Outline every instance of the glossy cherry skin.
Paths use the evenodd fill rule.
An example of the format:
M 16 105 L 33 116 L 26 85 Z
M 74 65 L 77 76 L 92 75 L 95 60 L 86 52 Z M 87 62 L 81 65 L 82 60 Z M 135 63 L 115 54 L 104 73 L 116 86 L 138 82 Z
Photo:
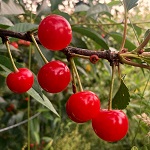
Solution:
M 39 25 L 38 30 L 38 37 L 42 45 L 46 48 L 50 50 L 61 50 L 69 45 L 72 39 L 72 30 L 70 25 L 68 21 L 63 17 L 58 15 L 52 14 L 43 19 Z
M 25 68 L 19 68 L 17 72 L 12 72 L 7 76 L 6 81 L 8 87 L 12 92 L 17 93 L 23 93 L 28 91 L 32 86 L 34 81 L 34 77 L 32 73 L 29 69 Z
M 66 103 L 66 111 L 69 118 L 73 121 L 77 123 L 83 123 L 86 122 L 78 119 L 77 119 L 69 108 L 69 103 Z
M 90 91 L 83 91 L 81 92 L 76 93 L 72 95 L 71 95 L 66 104 L 66 111 L 68 115 L 69 118 L 75 122 L 80 123 L 82 123 L 90 120 L 94 117 L 95 117 L 98 112 L 99 112 L 100 108 L 100 101 L 97 95 L 94 93 Z
M 107 110 L 103 109 L 105 110 L 100 110 L 98 114 L 95 118 L 92 119 L 92 126 L 94 130 L 97 135 L 97 136 L 106 141 L 111 142 L 115 142 L 121 140 L 127 134 L 128 130 L 128 119 L 126 115 L 123 111 L 119 110 Z
M 52 61 L 44 65 L 39 71 L 37 76 L 38 80 L 39 83 L 42 88 L 46 91 L 50 93 L 57 93 L 63 91 L 68 85 L 71 79 L 71 75 L 70 71 L 68 67 L 65 63 L 61 62 L 62 61 L 54 60 L 56 61 Z

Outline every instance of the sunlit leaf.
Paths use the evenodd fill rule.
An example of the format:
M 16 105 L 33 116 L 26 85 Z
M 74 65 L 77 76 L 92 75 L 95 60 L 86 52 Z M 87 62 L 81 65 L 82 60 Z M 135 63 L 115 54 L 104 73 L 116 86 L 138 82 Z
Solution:
M 98 44 L 103 48 L 107 50 L 108 49 L 109 49 L 108 45 L 107 44 L 103 38 L 102 38 L 100 34 L 99 34 L 95 31 L 92 29 L 87 28 L 83 27 L 74 27 L 76 26 L 72 27 L 72 30 L 75 32 L 77 32 L 90 38 Z
M 76 6 L 75 7 L 75 11 L 73 12 L 79 12 L 88 11 L 90 7 L 86 4 L 82 3 L 83 4 L 80 4 Z
M 100 4 L 94 5 L 87 11 L 87 16 L 89 16 L 102 13 L 109 13 L 107 14 L 111 15 L 110 12 L 110 11 L 109 7 L 105 4 L 104 4 L 98 3 Z
M 0 17 L 0 28 L 4 28 L 5 29 L 9 27 L 9 26 L 13 26 L 13 24 L 8 18 L 1 16 Z
M 112 101 L 112 107 L 115 109 L 125 109 L 129 103 L 130 101 L 130 96 L 129 91 L 125 84 L 124 83 L 122 79 L 121 82 L 121 83 L 119 88 L 117 92 Z
M 20 5 L 16 3 L 12 0 L 7 1 L 9 2 L 4 1 L 6 2 L 2 1 L 0 1 L 0 15 L 15 15 L 24 14 L 24 10 L 23 9 Z
M 130 149 L 133 150 L 138 150 L 138 147 L 134 146 Z

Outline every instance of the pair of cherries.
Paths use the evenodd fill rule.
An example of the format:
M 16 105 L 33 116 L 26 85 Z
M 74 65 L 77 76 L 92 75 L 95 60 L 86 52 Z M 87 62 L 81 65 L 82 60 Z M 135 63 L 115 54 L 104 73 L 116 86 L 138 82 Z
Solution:
M 71 41 L 72 37 L 72 32 L 71 27 L 69 23 L 64 17 L 57 15 L 52 14 L 54 15 L 50 15 L 43 19 L 39 25 L 38 30 L 38 36 L 41 43 L 44 47 L 50 50 L 56 51 L 61 50 L 69 45 Z M 62 91 L 69 84 L 70 80 L 70 72 L 67 66 L 63 63 L 59 61 L 52 61 L 43 66 L 40 70 L 38 74 L 38 79 L 39 83 L 44 90 L 51 93 L 56 93 Z M 32 87 L 34 79 L 34 77 L 32 73 L 29 69 L 25 68 L 20 68 L 16 70 L 15 71 L 15 72 L 10 73 L 7 77 L 6 82 L 10 90 L 16 93 L 23 93 L 27 91 Z M 60 86 L 56 86 L 59 85 L 60 83 Z

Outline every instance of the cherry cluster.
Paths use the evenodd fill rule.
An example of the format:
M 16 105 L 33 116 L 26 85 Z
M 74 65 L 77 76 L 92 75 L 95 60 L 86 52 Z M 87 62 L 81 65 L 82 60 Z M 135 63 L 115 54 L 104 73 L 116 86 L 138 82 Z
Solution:
M 124 112 L 120 110 L 111 110 L 101 109 L 100 100 L 96 94 L 91 91 L 86 91 L 82 90 L 71 95 L 66 104 L 66 112 L 69 118 L 73 121 L 77 123 L 84 123 L 91 120 L 93 129 L 98 136 L 102 139 L 106 141 L 113 142 L 120 140 L 127 134 L 128 128 L 128 119 Z M 41 21 L 38 28 L 38 36 L 39 40 L 44 47 L 50 50 L 55 51 L 59 51 L 66 47 L 70 44 L 72 37 L 72 32 L 71 27 L 69 23 L 66 19 L 61 16 L 53 14 L 48 16 Z M 71 73 L 67 65 L 59 60 L 54 60 L 46 63 L 38 72 L 37 77 L 39 84 L 44 91 L 51 93 L 57 93 L 63 91 L 67 87 L 70 82 L 72 78 Z M 16 93 L 21 93 L 25 92 L 31 88 L 33 84 L 34 77 L 31 71 L 25 68 L 21 68 L 16 71 L 11 73 L 7 77 L 7 84 L 10 89 L 11 90 Z

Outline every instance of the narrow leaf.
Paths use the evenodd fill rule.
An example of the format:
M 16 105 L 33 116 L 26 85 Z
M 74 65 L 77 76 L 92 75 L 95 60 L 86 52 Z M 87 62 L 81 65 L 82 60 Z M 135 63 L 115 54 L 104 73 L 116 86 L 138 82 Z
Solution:
M 112 38 L 118 42 L 119 45 L 122 41 L 123 37 L 120 33 L 116 32 L 112 32 L 108 34 L 112 37 Z M 123 47 L 128 48 L 129 51 L 133 50 L 137 47 L 128 39 L 126 39 L 125 44 L 125 46 Z
M 125 109 L 129 103 L 130 101 L 130 96 L 129 91 L 125 84 L 124 83 L 122 79 L 121 82 L 121 83 L 119 88 L 117 92 L 112 101 L 112 107 L 115 109 Z
M 99 3 L 99 4 L 92 6 L 87 12 L 87 16 L 98 14 L 103 13 L 109 13 L 107 14 L 111 15 L 110 12 L 110 11 L 109 7 L 105 4 L 103 4 Z
M 90 38 L 98 44 L 103 48 L 107 50 L 109 49 L 108 45 L 107 44 L 103 38 L 95 31 L 92 29 L 87 28 L 83 27 L 76 27 L 78 26 L 74 27 L 76 26 L 72 27 L 72 30 L 75 32 L 77 32 L 81 34 Z
M 43 97 L 41 97 L 32 87 L 27 93 L 33 97 L 33 98 L 46 107 L 58 116 L 60 115 L 56 112 L 56 111 L 49 99 L 43 94 Z M 44 97 L 44 101 L 43 99 Z
M 9 0 L 7 3 L 3 1 L 0 1 L 0 15 L 15 15 L 24 14 L 24 10 L 23 9 L 20 5 L 16 3 L 12 0 Z
M 138 3 L 138 0 L 123 0 L 123 2 L 126 7 L 127 11 L 128 11 L 137 6 L 138 5 L 137 1 Z

